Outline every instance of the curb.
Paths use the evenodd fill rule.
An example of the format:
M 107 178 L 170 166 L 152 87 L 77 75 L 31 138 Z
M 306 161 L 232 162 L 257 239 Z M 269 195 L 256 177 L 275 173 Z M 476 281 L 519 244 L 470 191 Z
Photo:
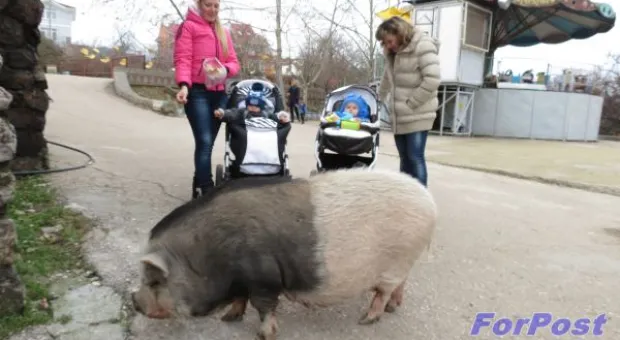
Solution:
M 610 195 L 616 197 L 620 197 L 620 188 L 591 185 L 581 183 L 562 180 L 546 178 L 538 176 L 523 175 L 515 172 L 498 169 L 492 169 L 466 165 L 457 165 L 444 162 L 427 160 L 427 162 L 439 165 L 487 173 L 518 179 L 527 180 L 540 183 L 547 184 L 592 192 Z M 398 157 L 399 154 L 379 152 L 379 153 L 387 156 Z
M 183 117 L 184 115 L 183 110 L 178 110 L 173 102 L 169 101 L 157 100 L 143 97 L 139 95 L 132 89 L 128 79 L 126 71 L 119 69 L 115 69 L 114 72 L 113 81 L 115 93 L 120 97 L 137 106 L 142 107 L 163 115 L 171 117 Z

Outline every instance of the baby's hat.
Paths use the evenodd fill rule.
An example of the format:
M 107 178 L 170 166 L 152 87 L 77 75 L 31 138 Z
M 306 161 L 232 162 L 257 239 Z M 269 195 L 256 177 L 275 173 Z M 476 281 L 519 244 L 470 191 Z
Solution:
M 264 110 L 266 105 L 265 98 L 263 91 L 264 88 L 262 84 L 258 83 L 254 83 L 246 98 L 246 107 L 250 105 L 259 107 L 262 110 Z
M 350 103 L 353 103 L 357 105 L 358 109 L 358 117 L 363 118 L 369 118 L 370 116 L 369 112 L 368 111 L 368 106 L 365 101 L 360 95 L 355 94 L 351 94 L 347 96 L 346 96 L 341 105 L 340 110 L 342 112 L 346 109 L 346 105 Z

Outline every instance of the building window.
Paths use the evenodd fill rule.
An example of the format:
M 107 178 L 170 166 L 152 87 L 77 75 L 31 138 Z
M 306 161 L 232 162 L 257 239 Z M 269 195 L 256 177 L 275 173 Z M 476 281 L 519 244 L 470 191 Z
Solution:
M 56 19 L 56 11 L 52 9 L 50 9 L 45 11 L 46 13 L 45 17 L 46 16 L 49 19 Z
M 72 44 L 71 43 L 71 39 L 70 37 L 66 37 L 65 39 L 65 43 L 68 45 Z
M 51 39 L 55 41 L 57 40 L 57 30 L 54 28 L 52 28 L 51 31 Z
M 426 33 L 432 37 L 437 39 L 438 35 L 439 25 L 437 24 L 439 20 L 439 8 L 438 7 L 426 9 L 426 8 L 414 10 L 415 20 L 415 25 L 422 29 Z
M 489 49 L 491 32 L 492 28 L 492 16 L 491 12 L 475 5 L 466 2 L 465 9 L 463 39 L 463 45 L 487 52 Z

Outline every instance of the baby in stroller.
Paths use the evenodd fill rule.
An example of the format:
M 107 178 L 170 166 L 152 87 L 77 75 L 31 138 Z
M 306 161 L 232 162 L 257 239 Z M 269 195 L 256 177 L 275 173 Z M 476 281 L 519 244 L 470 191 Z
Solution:
M 226 137 L 228 146 L 234 155 L 234 159 L 229 165 L 228 152 L 225 157 L 225 169 L 218 167 L 216 171 L 216 184 L 221 180 L 251 176 L 266 176 L 281 175 L 288 176 L 288 172 L 285 152 L 286 140 L 291 127 L 290 120 L 290 114 L 284 111 L 275 112 L 275 108 L 272 102 L 265 95 L 265 86 L 260 82 L 253 82 L 245 99 L 229 109 L 219 109 L 214 112 L 215 117 L 220 119 L 227 124 L 226 131 Z
M 329 122 L 351 121 L 370 122 L 370 114 L 368 111 L 368 105 L 360 95 L 356 94 L 349 94 L 343 101 L 341 105 L 339 110 L 326 117 L 326 121 Z
M 320 125 L 315 142 L 315 157 L 317 161 L 316 170 L 312 171 L 311 175 L 320 172 L 344 168 L 361 167 L 373 168 L 377 159 L 379 143 L 380 120 L 378 112 L 380 104 L 375 92 L 370 87 L 363 85 L 350 85 L 335 90 L 328 95 L 321 119 Z M 370 153 L 370 157 L 365 155 Z

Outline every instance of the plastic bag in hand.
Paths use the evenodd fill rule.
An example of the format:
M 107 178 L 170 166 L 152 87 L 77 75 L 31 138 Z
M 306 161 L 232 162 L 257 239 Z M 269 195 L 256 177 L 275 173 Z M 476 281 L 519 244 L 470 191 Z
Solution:
M 205 74 L 205 86 L 212 86 L 224 83 L 226 78 L 227 72 L 224 66 L 220 62 L 217 58 L 206 58 L 203 62 L 203 70 Z

